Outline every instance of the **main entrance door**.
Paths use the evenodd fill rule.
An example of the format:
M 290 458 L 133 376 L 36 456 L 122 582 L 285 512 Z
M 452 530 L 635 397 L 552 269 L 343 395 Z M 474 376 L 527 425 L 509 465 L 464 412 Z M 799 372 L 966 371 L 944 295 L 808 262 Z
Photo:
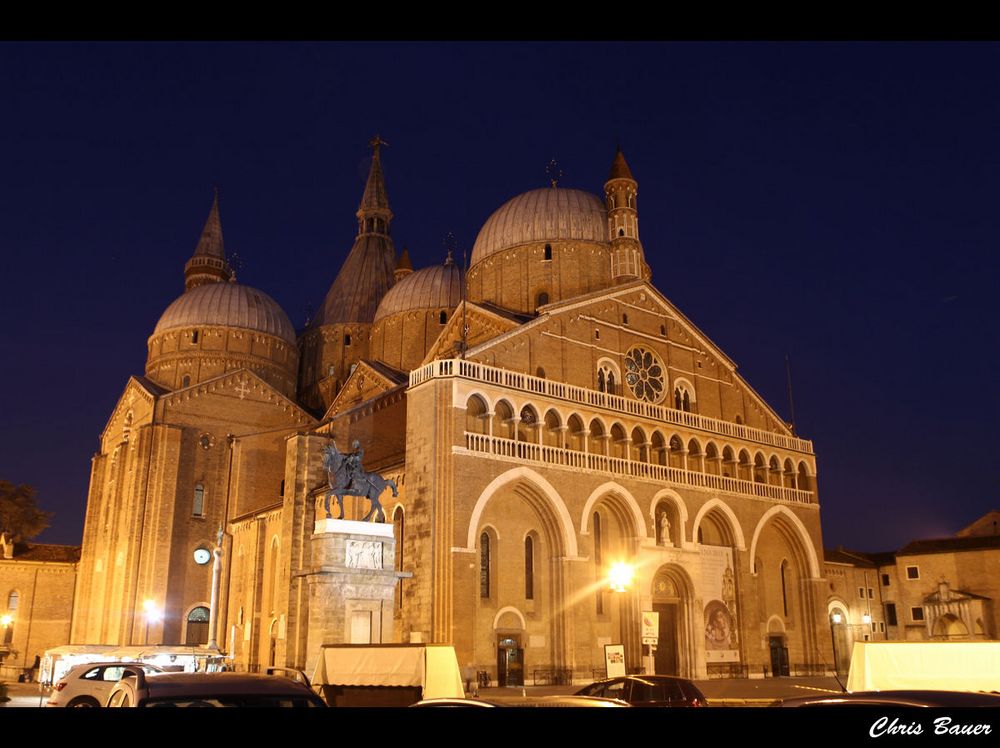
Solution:
M 782 636 L 769 636 L 772 676 L 790 676 L 789 666 L 788 649 Z
M 678 605 L 674 603 L 653 603 L 653 610 L 659 614 L 658 643 L 656 649 L 654 661 L 656 674 L 679 675 L 679 666 L 677 652 L 677 611 Z
M 523 650 L 520 646 L 520 639 L 519 635 L 503 634 L 498 634 L 497 655 L 497 663 L 498 683 L 499 687 L 524 686 L 524 671 Z

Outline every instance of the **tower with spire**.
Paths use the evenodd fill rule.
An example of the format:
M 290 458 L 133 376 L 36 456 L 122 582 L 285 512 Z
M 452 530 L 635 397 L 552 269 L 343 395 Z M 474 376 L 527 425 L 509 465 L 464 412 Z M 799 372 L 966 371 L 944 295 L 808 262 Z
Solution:
M 611 273 L 613 283 L 620 284 L 640 279 L 649 279 L 650 273 L 639 237 L 637 207 L 637 184 L 619 146 L 617 150 L 605 188 L 605 196 L 608 221 L 609 239 L 611 243 Z
M 351 371 L 351 367 L 367 355 L 371 326 L 380 301 L 395 282 L 397 259 L 391 235 L 392 212 L 390 208 L 381 161 L 381 147 L 388 144 L 377 135 L 370 142 L 373 153 L 371 166 L 357 212 L 358 230 L 353 246 L 331 286 L 320 308 L 300 337 L 300 359 L 299 394 L 304 404 L 316 413 L 324 412 Z
M 211 209 L 204 225 L 200 239 L 194 253 L 184 266 L 185 290 L 187 291 L 207 283 L 234 281 L 235 275 L 225 257 L 223 237 L 219 209 L 219 195 L 216 187 Z

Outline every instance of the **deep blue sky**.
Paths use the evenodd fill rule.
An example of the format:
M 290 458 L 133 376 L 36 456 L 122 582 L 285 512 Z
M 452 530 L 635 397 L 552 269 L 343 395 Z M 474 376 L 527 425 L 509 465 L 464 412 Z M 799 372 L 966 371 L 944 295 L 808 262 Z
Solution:
M 997 259 L 1000 228 L 1000 44 L 835 43 L 7 43 L 0 45 L 0 241 L 4 286 L 0 310 L 0 479 L 37 486 L 41 505 L 57 514 L 41 542 L 80 543 L 90 463 L 104 425 L 129 375 L 143 373 L 147 338 L 164 308 L 183 291 L 182 272 L 219 184 L 226 246 L 244 261 L 239 280 L 268 292 L 300 326 L 308 304 L 317 307 L 350 247 L 373 133 L 390 143 L 383 157 L 398 247 L 408 245 L 416 267 L 440 261 L 447 231 L 469 250 L 489 213 L 515 194 L 546 184 L 545 165 L 554 157 L 565 171 L 561 184 L 600 193 L 618 141 L 639 183 L 641 234 L 656 286 L 737 362 L 744 377 L 787 419 L 784 353 L 791 354 L 798 432 L 816 443 L 825 545 L 890 550 L 913 538 L 951 534 L 998 504 Z

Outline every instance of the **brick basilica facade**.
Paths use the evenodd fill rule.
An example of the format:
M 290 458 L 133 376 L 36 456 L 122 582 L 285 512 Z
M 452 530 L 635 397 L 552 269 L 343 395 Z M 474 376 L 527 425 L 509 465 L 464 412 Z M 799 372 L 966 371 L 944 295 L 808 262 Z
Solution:
M 467 273 L 452 259 L 416 271 L 390 238 L 392 216 L 377 138 L 353 247 L 312 320 L 299 331 L 269 295 L 238 283 L 226 259 L 217 197 L 195 251 L 184 267 L 185 292 L 165 310 L 149 339 L 145 373 L 129 377 L 94 455 L 71 635 L 73 643 L 217 643 L 242 670 L 277 664 L 310 668 L 305 645 L 315 602 L 306 591 L 318 568 L 310 550 L 326 481 L 321 450 L 333 440 L 346 453 L 358 439 L 366 467 L 396 481 L 399 496 L 381 496 L 396 539 L 392 564 L 404 573 L 390 601 L 354 589 L 351 609 L 372 611 L 371 628 L 347 627 L 339 641 L 441 642 L 454 644 L 462 668 L 511 683 L 538 675 L 586 682 L 605 668 L 605 645 L 623 643 L 628 669 L 642 668 L 641 612 L 658 612 L 658 646 L 648 668 L 690 677 L 830 671 L 833 662 L 828 615 L 831 587 L 824 574 L 815 453 L 737 372 L 736 365 L 653 285 L 639 231 L 638 184 L 619 150 L 600 195 L 552 184 L 514 197 L 490 215 L 476 239 Z M 608 589 L 608 570 L 618 561 L 632 565 L 635 577 L 623 593 Z M 369 504 L 348 498 L 347 519 L 361 519 Z M 144 604 L 163 613 L 148 621 Z

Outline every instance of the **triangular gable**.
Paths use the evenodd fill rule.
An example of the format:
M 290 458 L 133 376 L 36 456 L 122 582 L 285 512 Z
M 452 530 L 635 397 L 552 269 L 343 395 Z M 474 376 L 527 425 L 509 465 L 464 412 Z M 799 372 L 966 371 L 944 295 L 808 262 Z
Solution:
M 287 397 L 264 379 L 249 369 L 238 369 L 217 376 L 185 388 L 175 390 L 162 397 L 161 401 L 166 406 L 188 399 L 195 393 L 217 393 L 224 392 L 242 400 L 249 399 L 259 402 L 271 402 L 283 408 L 295 423 L 312 425 L 319 423 L 317 419 L 293 400 Z
M 647 281 L 641 280 L 621 286 L 597 291 L 540 307 L 538 317 L 497 336 L 469 348 L 466 355 L 472 357 L 481 354 L 522 334 L 528 334 L 536 329 L 551 324 L 554 318 L 567 314 L 582 313 L 587 307 L 603 300 L 619 301 L 626 297 L 638 294 L 640 303 L 654 305 L 666 317 L 675 322 L 690 339 L 696 348 L 701 347 L 700 352 L 713 358 L 728 369 L 755 404 L 765 412 L 786 435 L 792 435 L 791 430 L 783 419 L 749 384 L 736 370 L 738 366 L 692 322 L 654 287 Z
M 153 409 L 157 398 L 169 391 L 144 377 L 134 376 L 129 377 L 121 395 L 105 425 L 100 436 L 102 442 L 116 421 L 138 401 L 145 403 L 150 411 Z
M 362 359 L 356 365 L 321 420 L 326 421 L 338 414 L 353 407 L 360 403 L 401 387 L 405 387 L 408 382 L 408 377 L 405 373 L 381 363 Z
M 520 318 L 501 309 L 491 309 L 487 306 L 463 301 L 455 309 L 436 341 L 430 348 L 421 365 L 443 358 L 451 358 L 460 354 L 462 339 L 462 324 L 468 325 L 467 342 L 470 348 L 479 345 L 521 326 L 529 317 Z

